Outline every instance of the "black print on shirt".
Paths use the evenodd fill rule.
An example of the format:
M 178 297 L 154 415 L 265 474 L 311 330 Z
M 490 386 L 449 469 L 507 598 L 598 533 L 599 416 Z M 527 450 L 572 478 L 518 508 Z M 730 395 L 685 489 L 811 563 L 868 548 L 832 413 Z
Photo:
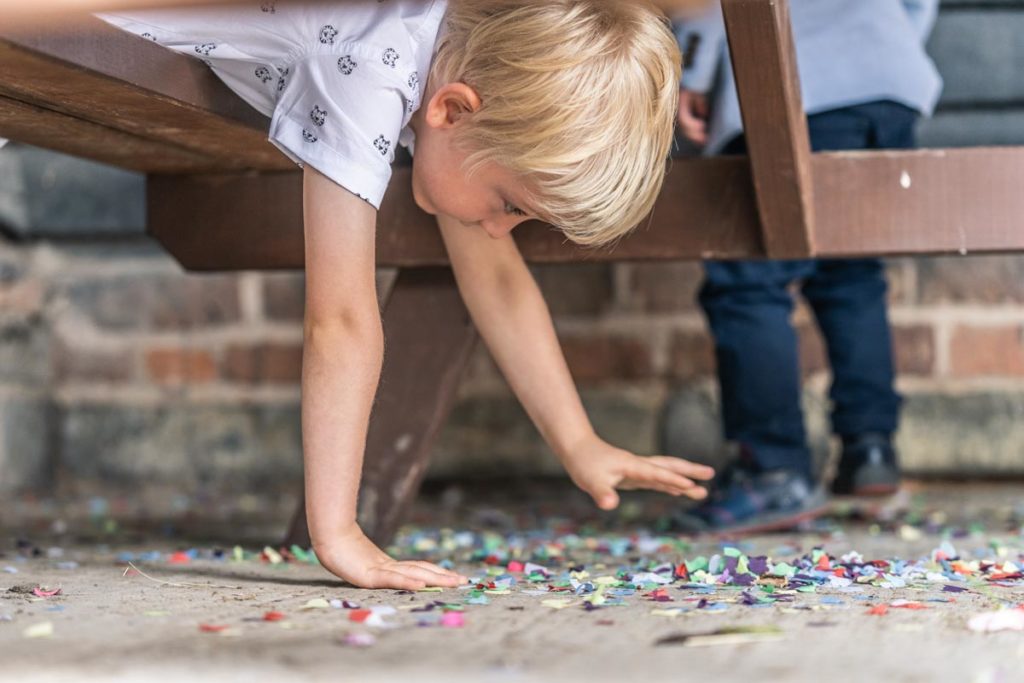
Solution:
M 315 105 L 310 113 L 310 117 L 314 124 L 318 126 L 323 126 L 327 117 L 327 111 L 321 108 L 317 105 Z
M 290 68 L 285 68 L 280 71 L 280 76 L 278 80 L 277 86 L 277 90 L 279 93 L 282 92 L 286 84 L 286 79 L 290 72 Z
M 351 75 L 358 65 L 358 63 L 349 55 L 345 55 L 338 60 L 337 65 L 340 72 L 345 75 Z
M 265 1 L 261 3 L 261 12 L 268 13 L 272 14 L 276 13 L 276 0 L 271 0 L 269 1 Z
M 408 86 L 414 93 L 418 92 L 419 86 L 419 77 L 418 72 L 412 72 L 409 77 L 407 82 Z
M 392 143 L 388 140 L 381 134 L 373 143 L 375 148 L 380 152 L 382 156 L 386 156 L 389 153 Z
M 157 41 L 157 38 L 152 34 L 148 32 L 145 32 L 141 34 L 142 39 L 143 38 L 148 39 L 152 41 Z
M 204 56 L 208 56 L 217 46 L 213 43 L 207 43 L 203 44 L 197 45 L 194 47 L 196 53 Z
M 325 44 L 332 44 L 338 35 L 338 30 L 334 27 L 330 25 L 325 25 L 320 29 L 319 38 L 320 43 Z
M 400 57 L 399 53 L 393 48 L 389 48 L 385 50 L 383 57 L 383 63 L 391 68 L 395 68 Z
M 318 137 L 306 129 L 303 129 L 303 139 L 308 143 L 315 143 L 318 141 Z
M 257 79 L 258 79 L 265 84 L 270 82 L 273 78 L 271 73 L 269 69 L 265 66 L 261 66 L 256 69 L 254 73 Z

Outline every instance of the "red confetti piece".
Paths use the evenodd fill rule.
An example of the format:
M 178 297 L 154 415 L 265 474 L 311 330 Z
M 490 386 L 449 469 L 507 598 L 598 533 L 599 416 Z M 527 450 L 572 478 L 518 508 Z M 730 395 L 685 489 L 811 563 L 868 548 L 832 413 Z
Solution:
M 685 581 L 689 581 L 689 574 L 688 569 L 685 563 L 680 563 L 675 569 L 674 573 L 675 577 L 681 580 Z
M 511 573 L 519 573 L 524 572 L 525 566 L 522 562 L 514 561 L 510 561 L 507 567 L 507 571 Z
M 273 622 L 285 620 L 287 616 L 283 613 L 275 611 L 267 611 L 263 616 L 263 621 Z
M 228 625 L 208 624 L 203 623 L 199 625 L 200 632 L 207 633 L 219 633 L 225 631 L 230 627 Z
M 823 571 L 829 571 L 831 567 L 829 557 L 826 555 L 822 555 L 817 564 L 817 569 Z
M 918 602 L 907 602 L 907 603 L 895 605 L 892 605 L 893 607 L 901 609 L 918 610 L 924 610 L 929 608 L 925 605 Z
M 879 616 L 883 616 L 887 614 L 889 609 L 889 606 L 885 604 L 880 604 L 873 607 L 868 610 L 867 614 L 872 615 Z
M 168 564 L 185 564 L 190 563 L 191 559 L 187 553 L 179 551 L 172 554 L 168 559 Z
M 349 612 L 349 620 L 358 623 L 363 623 L 372 615 L 372 611 L 367 609 L 355 609 Z

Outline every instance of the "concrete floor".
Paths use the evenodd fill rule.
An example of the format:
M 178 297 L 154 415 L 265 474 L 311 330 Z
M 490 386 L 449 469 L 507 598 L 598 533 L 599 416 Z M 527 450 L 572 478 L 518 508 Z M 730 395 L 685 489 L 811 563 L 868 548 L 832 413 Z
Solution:
M 695 608 L 693 589 L 669 587 L 672 603 L 649 602 L 641 592 L 623 599 L 627 604 L 587 611 L 575 596 L 570 607 L 555 610 L 542 601 L 563 596 L 524 593 L 545 585 L 517 585 L 509 595 L 490 595 L 488 605 L 466 605 L 463 628 L 416 625 L 440 614 L 410 611 L 434 601 L 465 602 L 468 591 L 408 594 L 359 590 L 340 585 L 314 565 L 204 559 L 170 565 L 166 556 L 136 563 L 147 575 L 125 575 L 125 554 L 187 547 L 181 539 L 122 544 L 116 538 L 76 540 L 68 530 L 61 537 L 35 538 L 15 552 L 13 536 L 1 546 L 0 568 L 13 567 L 18 573 L 0 573 L 0 680 L 158 680 L 277 681 L 288 679 L 347 681 L 585 681 L 606 680 L 797 681 L 1024 681 L 1024 632 L 976 633 L 966 628 L 969 616 L 1004 605 L 1024 603 L 1024 581 L 1010 587 L 982 586 L 965 593 L 942 592 L 940 584 L 899 588 L 865 587 L 861 593 L 825 588 L 761 608 L 738 603 L 739 589 L 724 587 L 706 598 L 726 606 L 718 612 Z M 794 558 L 819 545 L 836 558 L 854 549 L 869 559 L 920 559 L 948 538 L 963 556 L 984 557 L 1002 546 L 1005 560 L 1023 561 L 1019 485 L 918 488 L 911 513 L 883 511 L 881 520 L 840 517 L 800 533 L 746 538 L 739 547 L 748 555 L 766 554 L 777 560 Z M 643 560 L 674 562 L 719 552 L 721 544 L 703 540 L 686 547 L 674 539 L 653 540 L 632 521 L 606 517 L 580 539 L 570 521 L 531 520 L 544 529 L 528 540 L 535 548 L 545 537 L 571 545 L 560 560 L 547 558 L 543 564 L 555 572 L 582 562 L 595 578 Z M 731 626 L 775 626 L 777 640 L 733 645 L 656 645 L 665 636 L 703 634 Z M 393 628 L 375 628 L 353 622 L 349 608 L 302 608 L 312 599 L 354 601 L 362 607 L 393 606 L 398 612 L 383 619 Z M 480 576 L 486 567 L 463 550 L 429 550 L 428 536 L 417 537 L 427 556 L 453 559 L 469 576 Z M 892 609 L 883 616 L 867 614 L 870 606 L 902 599 L 924 603 L 926 610 Z M 63 589 L 60 596 L 38 598 L 29 593 L 36 586 Z M 50 623 L 53 635 L 30 639 L 25 630 Z M 367 648 L 345 643 L 366 633 L 376 640 Z M 507 527 L 516 523 L 515 511 L 493 512 Z M 656 614 L 657 610 L 687 606 L 691 610 L 673 617 Z M 463 520 L 480 520 L 488 515 L 466 506 Z M 222 633 L 201 632 L 201 623 L 230 627 Z M 283 621 L 262 621 L 268 610 L 284 613 Z M 31 558 L 33 544 L 43 553 Z

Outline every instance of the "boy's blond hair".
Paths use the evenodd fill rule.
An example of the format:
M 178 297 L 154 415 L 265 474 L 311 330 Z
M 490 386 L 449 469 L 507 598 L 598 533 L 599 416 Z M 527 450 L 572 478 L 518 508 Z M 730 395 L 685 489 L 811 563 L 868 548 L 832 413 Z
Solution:
M 571 240 L 582 245 L 604 245 L 624 236 L 650 213 L 663 182 L 676 113 L 681 62 L 679 49 L 665 17 L 652 3 L 616 0 L 451 0 L 446 21 L 446 32 L 439 45 L 430 80 L 436 83 L 463 82 L 476 90 L 483 104 L 460 134 L 459 143 L 469 153 L 468 166 L 472 169 L 491 160 L 528 181 L 531 201 L 543 219 L 562 229 Z

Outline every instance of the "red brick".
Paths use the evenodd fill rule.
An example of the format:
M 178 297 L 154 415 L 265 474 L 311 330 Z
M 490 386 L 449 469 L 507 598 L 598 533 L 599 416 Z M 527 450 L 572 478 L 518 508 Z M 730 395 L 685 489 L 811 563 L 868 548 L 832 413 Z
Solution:
M 639 264 L 632 268 L 630 280 L 629 304 L 631 309 L 648 312 L 692 311 L 696 306 L 696 297 L 703 280 L 703 269 L 696 263 L 649 263 Z
M 920 298 L 923 303 L 987 303 L 1024 302 L 1024 256 L 978 256 L 972 257 L 923 259 L 918 263 Z
M 263 287 L 264 313 L 269 321 L 301 322 L 304 314 L 305 281 L 302 274 L 279 273 L 263 275 Z
M 133 373 L 132 357 L 123 353 L 115 353 L 80 349 L 65 343 L 54 343 L 52 350 L 52 358 L 55 381 L 60 382 L 126 382 L 132 379 Z
M 950 343 L 951 373 L 958 377 L 979 376 L 1024 376 L 1024 329 L 1020 326 L 976 327 L 963 325 L 956 328 Z
M 888 286 L 888 303 L 893 304 L 913 304 L 916 300 L 917 260 L 910 258 L 898 258 L 886 260 L 886 271 Z
M 235 345 L 228 348 L 223 359 L 222 376 L 226 381 L 256 384 L 297 384 L 301 381 L 302 349 L 301 344 L 279 344 L 268 343 L 248 346 Z
M 89 320 L 98 327 L 115 330 L 133 330 L 150 328 L 160 330 L 191 329 L 237 323 L 241 318 L 237 281 L 236 275 L 123 275 L 111 279 L 76 282 L 68 288 L 67 295 L 71 303 Z
M 535 276 L 553 315 L 597 315 L 607 310 L 612 299 L 612 274 L 611 267 L 605 264 L 574 264 L 570 265 L 551 265 L 539 266 L 534 269 Z
M 676 333 L 672 339 L 670 349 L 669 373 L 672 378 L 678 380 L 689 380 L 714 375 L 716 368 L 713 343 L 708 333 L 686 331 Z
M 929 376 L 934 373 L 936 352 L 934 330 L 928 325 L 913 325 L 911 326 L 893 326 L 892 332 L 897 374 L 904 375 Z
M 596 336 L 592 337 L 566 337 L 561 339 L 562 348 L 575 381 L 582 383 L 595 383 L 612 380 L 631 380 L 648 378 L 653 374 L 649 346 L 640 339 L 609 336 Z
M 165 384 L 198 383 L 205 383 L 213 381 L 217 376 L 216 365 L 212 354 L 204 350 L 173 348 L 158 348 L 148 350 L 145 357 L 147 372 L 154 381 Z

